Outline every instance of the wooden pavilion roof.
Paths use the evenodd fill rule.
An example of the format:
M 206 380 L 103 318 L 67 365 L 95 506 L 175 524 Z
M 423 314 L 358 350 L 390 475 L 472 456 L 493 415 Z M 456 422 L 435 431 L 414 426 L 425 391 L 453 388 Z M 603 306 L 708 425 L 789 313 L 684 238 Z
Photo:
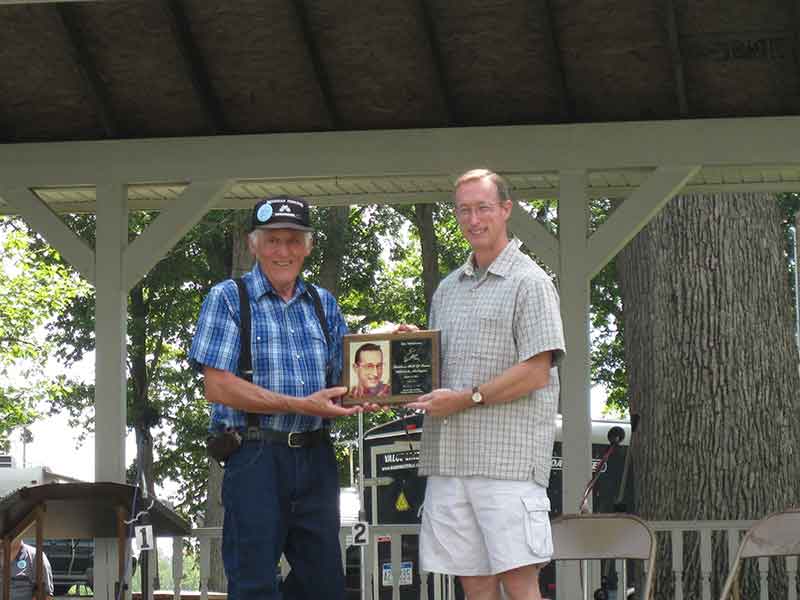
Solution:
M 74 2 L 0 0 L 0 143 L 271 133 L 658 120 L 690 118 L 796 115 L 800 113 L 800 17 L 796 1 L 782 0 L 398 0 L 231 0 L 157 0 Z

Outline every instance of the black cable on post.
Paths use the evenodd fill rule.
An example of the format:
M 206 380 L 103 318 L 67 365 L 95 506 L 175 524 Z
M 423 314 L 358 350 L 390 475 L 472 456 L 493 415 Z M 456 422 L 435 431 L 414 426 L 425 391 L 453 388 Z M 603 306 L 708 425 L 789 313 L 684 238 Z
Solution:
M 139 557 L 141 588 L 141 596 L 142 600 L 151 600 L 151 583 L 149 559 L 150 549 L 141 548 Z M 137 487 L 141 485 L 141 494 L 142 500 L 146 503 L 148 498 L 147 483 L 145 479 L 143 467 L 143 454 L 144 436 L 141 436 L 140 441 L 137 445 Z M 136 515 L 139 525 L 144 526 L 151 524 L 149 509 L 152 503 L 148 508 Z M 151 540 L 152 544 L 156 540 Z
M 135 480 L 133 497 L 131 503 L 130 519 L 124 523 L 128 525 L 128 540 L 132 539 L 135 524 L 143 519 L 149 519 L 149 509 L 152 505 L 152 503 L 143 511 L 137 514 L 137 508 L 139 497 L 140 484 L 144 478 L 143 467 L 143 456 L 142 443 L 137 441 L 137 470 Z M 131 562 L 130 557 L 130 543 L 125 543 L 124 560 L 125 567 L 122 581 L 117 582 L 116 596 L 116 600 L 121 600 L 124 592 L 128 587 L 127 582 L 131 574 L 130 569 Z M 143 491 L 142 496 L 146 501 L 147 495 L 146 485 L 141 485 Z M 143 600 L 147 600 L 147 596 L 144 595 L 145 591 L 144 583 L 143 581 L 142 596 Z

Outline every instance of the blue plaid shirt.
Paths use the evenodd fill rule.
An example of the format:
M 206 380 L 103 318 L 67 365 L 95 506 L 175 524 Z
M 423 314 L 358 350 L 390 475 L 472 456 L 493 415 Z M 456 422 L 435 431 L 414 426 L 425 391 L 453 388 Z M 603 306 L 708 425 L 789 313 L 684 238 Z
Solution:
M 332 347 L 327 348 L 324 334 L 316 314 L 313 301 L 303 280 L 298 278 L 292 299 L 286 302 L 276 293 L 256 262 L 253 269 L 243 277 L 249 294 L 252 318 L 251 351 L 253 367 L 253 383 L 269 390 L 291 396 L 303 397 L 326 387 L 326 363 L 332 367 L 332 381 L 339 381 L 342 368 L 342 339 L 348 330 L 335 299 L 324 289 L 317 287 L 329 329 Z M 189 356 L 190 364 L 201 373 L 204 365 L 237 374 L 240 349 L 240 311 L 238 289 L 234 280 L 226 280 L 213 287 L 203 303 Z M 288 413 L 284 414 L 261 415 L 261 428 L 285 431 L 309 431 L 328 425 L 323 418 Z M 247 413 L 218 403 L 212 403 L 210 430 L 216 431 L 229 427 L 245 429 Z

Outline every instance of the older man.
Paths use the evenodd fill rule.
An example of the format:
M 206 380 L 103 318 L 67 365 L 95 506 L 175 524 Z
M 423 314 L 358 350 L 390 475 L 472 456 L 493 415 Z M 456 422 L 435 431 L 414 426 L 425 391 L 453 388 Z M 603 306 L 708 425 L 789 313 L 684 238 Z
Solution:
M 550 506 L 546 491 L 549 479 L 559 385 L 556 364 L 565 352 L 557 293 L 548 275 L 520 250 L 518 241 L 508 239 L 506 225 L 513 207 L 507 186 L 500 176 L 487 170 L 471 170 L 460 177 L 455 186 L 455 217 L 473 251 L 464 265 L 443 280 L 432 299 L 430 325 L 441 330 L 442 374 L 443 386 L 407 406 L 426 411 L 419 472 L 428 476 L 420 544 L 422 570 L 459 575 L 469 600 L 500 600 L 500 583 L 510 600 L 539 600 L 538 575 L 540 567 L 551 559 L 552 545 L 548 514 Z
M 192 364 L 204 374 L 205 396 L 211 404 L 211 432 L 235 431 L 242 440 L 241 447 L 226 460 L 223 484 L 224 523 L 222 555 L 228 582 L 228 596 L 233 600 L 303 599 L 343 600 L 344 582 L 339 543 L 339 489 L 336 462 L 329 434 L 329 418 L 356 414 L 362 407 L 343 408 L 336 401 L 348 389 L 326 386 L 339 379 L 342 367 L 342 336 L 348 331 L 338 305 L 330 293 L 303 280 L 299 275 L 313 244 L 308 204 L 302 198 L 278 197 L 262 200 L 254 206 L 249 246 L 257 264 L 243 277 L 251 314 L 252 383 L 239 369 L 241 321 L 239 292 L 236 281 L 228 280 L 213 287 L 203 305 L 189 357 Z M 292 571 L 279 592 L 275 573 L 281 554 L 285 554 Z
M 24 543 L 20 538 L 12 542 L 10 547 L 11 585 L 10 600 L 33 600 L 37 599 L 36 590 L 36 548 Z M 54 590 L 52 572 L 48 557 L 42 552 L 42 558 L 44 597 L 49 599 L 53 597 Z M 4 571 L 4 544 L 0 540 L 0 600 L 4 600 L 4 587 L 2 583 L 2 575 Z

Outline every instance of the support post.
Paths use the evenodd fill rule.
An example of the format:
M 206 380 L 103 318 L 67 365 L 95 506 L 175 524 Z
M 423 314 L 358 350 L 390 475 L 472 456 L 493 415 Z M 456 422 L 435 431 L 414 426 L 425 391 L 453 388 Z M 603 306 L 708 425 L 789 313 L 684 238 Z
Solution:
M 586 172 L 582 170 L 560 172 L 561 194 L 558 206 L 560 267 L 559 287 L 566 346 L 566 355 L 561 368 L 561 411 L 563 418 L 562 452 L 563 460 L 562 483 L 562 513 L 577 512 L 585 484 L 591 475 L 591 421 L 589 387 L 590 376 L 589 331 L 588 315 L 590 306 L 589 283 L 586 269 L 588 220 L 589 209 L 586 188 Z M 558 596 L 562 598 L 580 598 L 580 580 L 577 564 L 564 562 L 558 565 L 557 584 Z
M 119 183 L 97 186 L 97 215 L 95 261 L 96 284 L 95 363 L 95 481 L 125 482 L 126 395 L 126 340 L 127 302 L 123 256 L 127 243 L 128 219 L 126 185 Z M 118 548 L 114 538 L 97 538 L 95 542 L 94 577 L 94 598 L 101 600 L 110 600 L 115 597 L 114 574 L 118 572 Z
M 36 590 L 35 595 L 36 600 L 44 600 L 50 593 L 45 593 L 44 586 L 43 551 L 44 529 L 44 519 L 45 517 L 44 504 L 37 511 L 37 515 L 35 523 L 36 548 L 35 569 Z

